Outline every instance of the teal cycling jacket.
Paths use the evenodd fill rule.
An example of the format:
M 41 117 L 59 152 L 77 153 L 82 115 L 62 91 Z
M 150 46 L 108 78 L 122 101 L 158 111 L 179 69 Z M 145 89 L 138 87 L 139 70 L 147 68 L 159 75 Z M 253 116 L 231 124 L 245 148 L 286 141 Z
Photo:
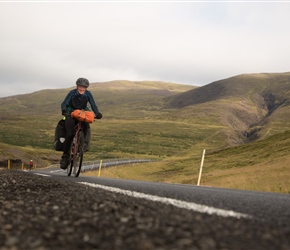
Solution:
M 99 113 L 98 108 L 90 91 L 86 90 L 84 94 L 82 95 L 78 93 L 77 89 L 74 89 L 69 92 L 64 100 L 61 105 L 61 110 L 65 110 L 65 109 L 70 113 L 76 109 L 85 110 L 89 110 L 88 106 L 88 102 L 89 103 L 95 115 Z

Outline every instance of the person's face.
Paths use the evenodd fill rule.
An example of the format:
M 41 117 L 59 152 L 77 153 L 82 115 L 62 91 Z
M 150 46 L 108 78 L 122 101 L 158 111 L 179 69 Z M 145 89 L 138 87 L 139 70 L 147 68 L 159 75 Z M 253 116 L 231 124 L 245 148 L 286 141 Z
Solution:
M 77 92 L 78 90 L 79 94 L 82 94 L 80 95 L 84 94 L 87 88 L 88 87 L 80 86 L 78 84 L 77 88 Z

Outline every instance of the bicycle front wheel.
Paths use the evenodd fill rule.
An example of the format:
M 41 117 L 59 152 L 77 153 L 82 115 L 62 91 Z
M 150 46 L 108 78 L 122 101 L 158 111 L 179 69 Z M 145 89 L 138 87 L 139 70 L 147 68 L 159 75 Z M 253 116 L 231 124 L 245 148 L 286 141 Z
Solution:
M 71 161 L 67 168 L 67 176 L 70 176 L 72 172 L 73 166 L 73 161 L 71 160 Z M 72 156 L 70 156 L 70 160 L 71 158 L 72 160 Z
M 72 143 L 72 145 L 70 147 L 70 162 L 67 168 L 67 176 L 70 176 L 72 172 L 73 166 L 73 153 L 74 143 Z
M 84 149 L 84 135 L 83 131 L 80 131 L 78 135 L 77 153 L 73 156 L 73 175 L 76 177 L 78 177 L 80 173 L 82 165 Z

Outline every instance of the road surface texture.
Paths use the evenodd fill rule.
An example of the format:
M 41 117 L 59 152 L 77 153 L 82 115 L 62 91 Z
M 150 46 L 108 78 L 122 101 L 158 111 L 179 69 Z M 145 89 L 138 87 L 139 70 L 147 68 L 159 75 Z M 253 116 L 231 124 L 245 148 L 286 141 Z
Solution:
M 87 186 L 77 183 L 64 180 L 57 180 L 20 171 L 10 170 L 0 170 L 0 250 L 37 249 L 41 250 L 56 249 L 129 249 L 143 250 L 174 249 L 178 250 L 189 249 L 271 249 L 290 249 L 290 232 L 288 222 L 282 225 L 274 225 L 258 220 L 246 218 L 241 219 L 204 214 L 168 205 L 139 198 L 133 198 L 125 195 Z

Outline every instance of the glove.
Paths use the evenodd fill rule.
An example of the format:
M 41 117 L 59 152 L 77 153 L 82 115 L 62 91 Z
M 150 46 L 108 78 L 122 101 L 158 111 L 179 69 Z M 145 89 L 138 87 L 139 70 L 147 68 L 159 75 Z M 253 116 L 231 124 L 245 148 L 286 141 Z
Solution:
M 68 114 L 68 110 L 66 109 L 62 109 L 62 115 L 66 116 Z
M 102 118 L 102 114 L 100 112 L 96 114 L 95 117 L 97 119 L 101 119 Z

